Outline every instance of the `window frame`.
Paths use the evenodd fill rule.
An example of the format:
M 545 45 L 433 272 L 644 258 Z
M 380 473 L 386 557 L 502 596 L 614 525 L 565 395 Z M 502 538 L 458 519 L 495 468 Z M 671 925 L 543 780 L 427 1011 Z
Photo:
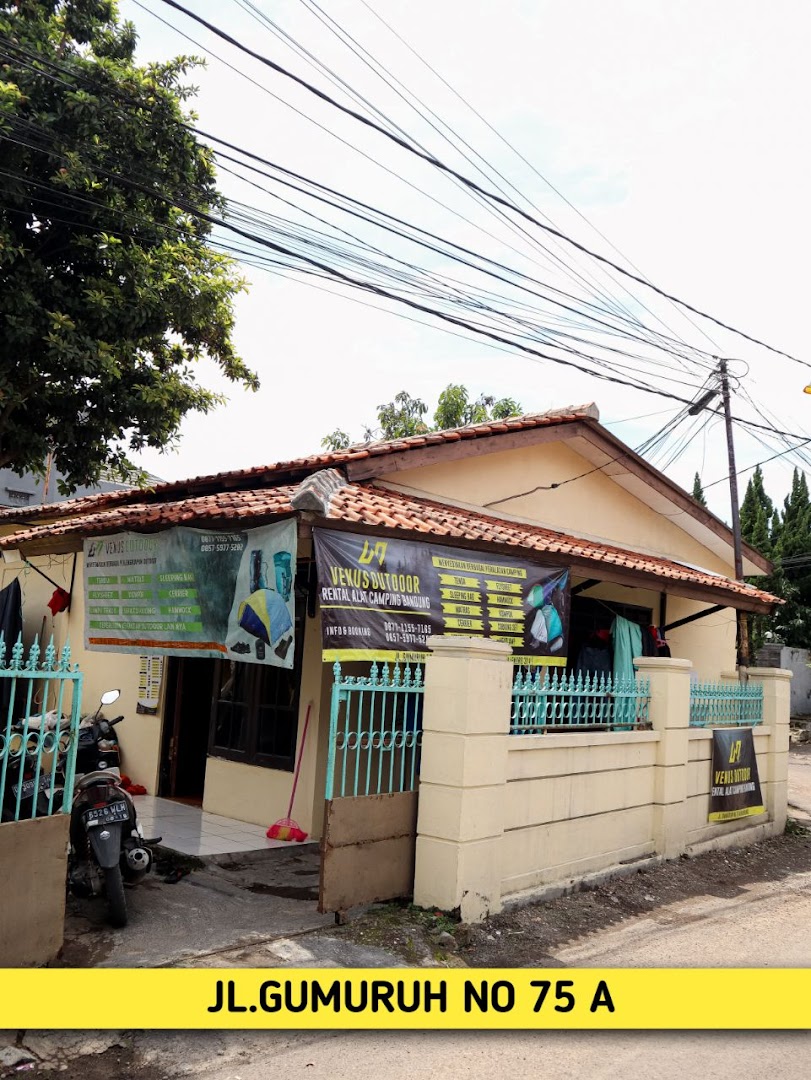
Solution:
M 305 633 L 307 628 L 307 593 L 297 582 L 295 590 L 295 628 L 294 665 L 292 670 L 269 665 L 249 664 L 231 657 L 215 660 L 214 686 L 216 690 L 212 695 L 209 729 L 208 756 L 254 766 L 293 773 L 298 740 L 298 727 Z M 283 674 L 293 678 L 293 698 L 288 711 L 292 725 L 290 755 L 270 754 L 259 752 L 260 714 L 262 691 L 262 678 L 278 677 Z M 231 662 L 245 665 L 248 682 L 245 721 L 240 735 L 239 748 L 216 745 L 215 740 L 223 665 Z

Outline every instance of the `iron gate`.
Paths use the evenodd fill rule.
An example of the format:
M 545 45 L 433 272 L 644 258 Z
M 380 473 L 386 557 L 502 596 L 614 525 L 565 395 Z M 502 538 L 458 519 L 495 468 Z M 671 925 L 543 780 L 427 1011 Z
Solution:
M 424 686 L 422 666 L 372 664 L 368 675 L 345 675 L 339 662 L 333 669 L 319 901 L 319 910 L 341 912 L 354 905 L 409 895 L 413 887 L 417 805 Z
M 67 643 L 58 655 L 52 637 L 42 656 L 38 639 L 32 644 L 26 658 L 21 637 L 14 645 L 8 658 L 6 644 L 0 633 L 0 698 L 5 719 L 0 728 L 0 805 L 3 821 L 15 821 L 69 811 L 73 793 L 83 677 L 76 665 L 71 665 L 71 650 Z M 59 799 L 54 798 L 61 787 L 65 789 Z M 62 785 L 58 771 L 65 777 Z

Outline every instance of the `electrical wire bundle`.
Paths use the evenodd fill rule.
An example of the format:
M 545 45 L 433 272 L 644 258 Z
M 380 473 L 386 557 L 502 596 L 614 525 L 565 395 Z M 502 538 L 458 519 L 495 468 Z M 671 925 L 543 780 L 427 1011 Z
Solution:
M 653 284 L 614 247 L 617 259 L 600 253 L 563 231 L 461 134 L 314 0 L 300 0 L 303 9 L 334 42 L 334 56 L 350 54 L 386 98 L 399 102 L 404 116 L 396 117 L 265 12 L 255 0 L 231 0 L 259 28 L 249 44 L 175 0 L 161 0 L 171 19 L 139 0 L 136 5 L 283 106 L 406 188 L 417 212 L 375 203 L 245 147 L 189 123 L 190 131 L 213 148 L 220 175 L 228 178 L 229 195 L 219 213 L 199 208 L 193 190 L 171 193 L 147 169 L 121 174 L 113 158 L 92 154 L 98 182 L 182 213 L 162 226 L 167 234 L 196 220 L 210 229 L 209 245 L 250 267 L 298 280 L 501 351 L 672 400 L 679 411 L 638 449 L 668 469 L 701 437 L 704 445 L 719 412 L 717 403 L 695 414 L 689 411 L 708 389 L 717 388 L 718 343 L 710 335 L 708 326 L 798 365 L 796 358 L 730 325 Z M 97 230 L 101 202 L 88 193 L 71 192 L 0 166 L 4 212 L 21 213 L 8 199 L 8 190 L 24 190 L 36 204 L 38 218 Z M 811 439 L 784 429 L 743 383 L 750 371 L 735 375 L 737 425 L 778 457 L 811 462 L 803 449 Z M 93 90 L 93 75 L 39 56 L 0 35 L 0 61 L 57 84 Z M 45 154 L 57 168 L 65 153 L 48 128 L 17 117 L 0 135 L 0 142 Z M 359 2 L 554 193 L 561 194 L 369 5 Z M 349 128 L 374 146 L 384 141 L 420 168 L 413 176 L 392 156 L 392 167 L 344 134 Z M 136 238 L 153 220 L 122 209 L 105 230 L 123 238 Z M 292 54 L 308 71 L 307 77 L 272 59 L 265 37 Z M 190 22 L 223 44 L 220 53 L 202 45 L 184 29 Z M 260 79 L 248 73 L 246 58 L 266 72 Z M 290 100 L 295 86 L 295 100 L 319 107 L 316 115 Z M 427 134 L 413 135 L 407 116 Z M 437 178 L 442 191 L 425 190 Z M 73 152 L 90 155 L 91 148 L 79 146 Z M 122 97 L 122 109 L 137 104 Z

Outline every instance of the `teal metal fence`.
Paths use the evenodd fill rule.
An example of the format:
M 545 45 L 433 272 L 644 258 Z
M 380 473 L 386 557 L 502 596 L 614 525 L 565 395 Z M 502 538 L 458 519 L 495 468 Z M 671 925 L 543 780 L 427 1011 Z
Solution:
M 423 671 L 421 665 L 371 665 L 368 676 L 345 675 L 337 661 L 333 667 L 334 678 L 331 698 L 330 727 L 325 798 L 364 796 L 414 790 L 418 779 L 424 690 Z
M 763 719 L 763 686 L 759 683 L 750 683 L 742 684 L 737 682 L 721 683 L 706 682 L 691 684 L 690 707 L 690 727 L 743 726 L 755 726 L 761 724 Z
M 18 638 L 7 657 L 7 646 L 0 633 L 0 718 L 0 798 L 2 821 L 14 821 L 69 811 L 73 792 L 83 676 L 72 663 L 69 644 L 58 654 L 52 639 L 42 654 L 38 640 L 31 645 L 26 658 L 22 640 Z
M 609 675 L 592 673 L 568 674 L 556 668 L 519 669 L 515 673 L 512 694 L 511 734 L 536 734 L 550 731 L 609 730 L 629 730 L 649 726 L 649 681 L 645 679 L 616 679 Z

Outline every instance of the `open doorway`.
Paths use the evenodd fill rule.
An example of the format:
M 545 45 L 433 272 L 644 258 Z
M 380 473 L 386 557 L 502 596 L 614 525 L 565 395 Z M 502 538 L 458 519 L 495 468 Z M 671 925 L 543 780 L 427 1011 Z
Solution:
M 186 657 L 172 657 L 168 663 L 167 699 L 162 737 L 161 758 L 158 795 L 202 805 L 208 747 L 215 664 L 213 659 Z

